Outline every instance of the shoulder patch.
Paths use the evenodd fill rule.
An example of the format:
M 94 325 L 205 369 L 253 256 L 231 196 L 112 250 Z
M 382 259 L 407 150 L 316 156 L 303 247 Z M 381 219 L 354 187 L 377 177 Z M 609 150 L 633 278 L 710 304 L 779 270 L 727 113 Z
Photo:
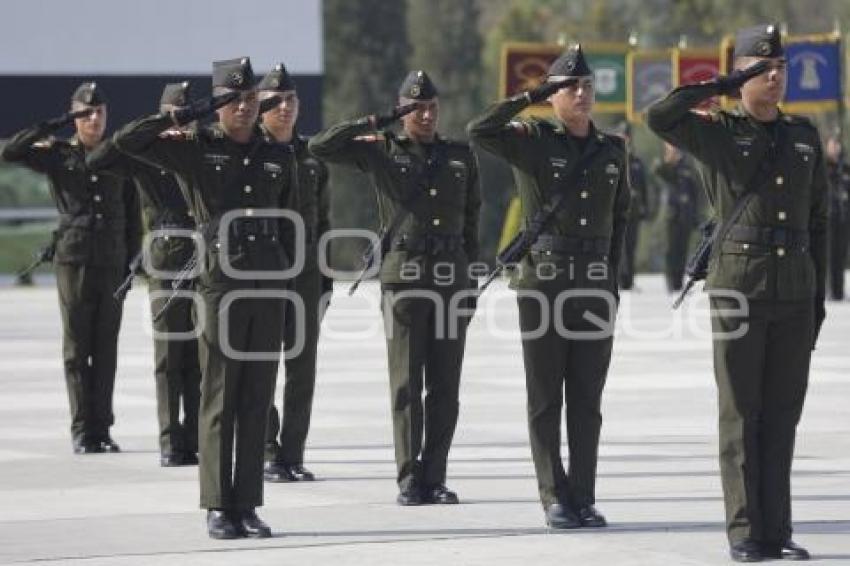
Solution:
M 52 136 L 35 142 L 32 144 L 32 148 L 45 149 L 51 148 L 54 144 L 57 139 Z
M 372 134 L 367 134 L 360 136 L 354 138 L 355 141 L 372 142 L 380 142 L 385 140 L 387 138 L 383 134 L 379 133 L 374 133 Z
M 707 122 L 720 122 L 720 116 L 718 111 L 712 110 L 708 110 L 696 109 L 691 112 L 696 116 Z
M 190 131 L 185 131 L 173 130 L 169 129 L 159 134 L 159 137 L 163 139 L 188 140 L 196 138 L 194 132 Z

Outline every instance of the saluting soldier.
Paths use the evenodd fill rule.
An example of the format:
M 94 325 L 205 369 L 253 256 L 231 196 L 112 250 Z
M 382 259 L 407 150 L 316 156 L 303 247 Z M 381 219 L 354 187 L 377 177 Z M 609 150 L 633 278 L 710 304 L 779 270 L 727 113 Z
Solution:
M 700 221 L 700 190 L 696 171 L 685 154 L 672 144 L 665 143 L 663 159 L 655 163 L 653 169 L 653 174 L 664 182 L 664 216 L 666 241 L 665 274 L 668 292 L 681 291 L 688 257 L 690 239 Z
M 601 398 L 612 352 L 614 316 L 618 300 L 617 281 L 630 200 L 627 150 L 621 137 L 599 132 L 590 117 L 594 102 L 594 79 L 580 45 L 572 46 L 550 66 L 546 80 L 536 88 L 496 103 L 467 126 L 473 142 L 507 160 L 513 167 L 526 227 L 533 225 L 540 209 L 554 207 L 555 198 L 565 203 L 514 271 L 511 284 L 517 291 L 528 400 L 528 418 L 532 454 L 546 523 L 554 528 L 605 527 L 606 519 L 594 506 L 598 447 L 601 424 Z M 555 114 L 552 119 L 519 119 L 515 116 L 532 104 L 549 101 Z M 561 457 L 561 413 L 565 398 L 570 468 L 566 472 Z
M 632 126 L 627 122 L 623 122 L 616 133 L 624 139 L 629 154 L 629 175 L 631 194 L 629 219 L 624 242 L 624 250 L 619 269 L 619 285 L 621 289 L 628 290 L 633 289 L 637 246 L 639 240 L 640 224 L 650 217 L 650 198 L 647 180 L 646 168 L 642 159 L 632 152 Z
M 380 268 L 389 368 L 399 505 L 458 503 L 458 496 L 445 485 L 447 460 L 459 413 L 459 389 L 467 320 L 457 308 L 457 294 L 469 289 L 469 264 L 477 260 L 479 251 L 478 228 L 480 193 L 476 159 L 467 144 L 444 139 L 437 132 L 440 103 L 436 86 L 423 70 L 410 72 L 399 89 L 399 106 L 388 116 L 370 116 L 338 124 L 311 138 L 309 148 L 314 155 L 326 161 L 354 166 L 370 175 L 376 189 L 380 222 L 387 232 L 388 249 Z M 402 118 L 404 134 L 398 135 L 384 129 Z
M 300 296 L 304 305 L 303 316 L 296 318 L 295 313 L 289 310 L 285 318 L 284 345 L 285 382 L 283 391 L 282 416 L 272 403 L 266 435 L 266 465 L 264 471 L 265 480 L 274 482 L 313 481 L 315 476 L 303 465 L 306 439 L 308 435 L 316 376 L 317 350 L 321 320 L 332 290 L 332 279 L 319 272 L 317 240 L 329 229 L 328 169 L 324 164 L 307 151 L 307 138 L 298 133 L 296 127 L 300 104 L 295 83 L 283 64 L 278 64 L 259 84 L 260 97 L 262 102 L 276 96 L 280 98 L 279 104 L 262 114 L 262 130 L 270 142 L 289 144 L 294 151 L 298 167 L 297 185 L 299 209 L 306 231 L 305 265 L 292 283 L 294 291 Z M 297 349 L 298 337 L 303 340 L 303 346 Z
M 108 432 L 114 423 L 113 393 L 117 360 L 117 345 L 124 301 L 113 298 L 113 293 L 127 274 L 129 258 L 137 253 L 141 241 L 140 216 L 134 186 L 119 179 L 97 175 L 86 166 L 86 155 L 101 143 L 107 122 L 107 100 L 102 88 L 93 82 L 84 82 L 72 94 L 70 111 L 59 117 L 39 123 L 12 136 L 1 152 L 4 160 L 21 164 L 48 177 L 51 194 L 59 212 L 59 225 L 54 234 L 56 249 L 54 258 L 63 332 L 63 360 L 70 405 L 73 451 L 79 454 L 121 451 Z M 77 133 L 70 139 L 61 139 L 52 135 L 73 122 Z
M 213 97 L 135 121 L 121 129 L 114 138 L 117 148 L 177 175 L 190 194 L 190 208 L 206 243 L 197 288 L 201 300 L 199 354 L 202 372 L 199 429 L 201 507 L 208 509 L 207 528 L 212 538 L 269 537 L 271 530 L 254 512 L 263 502 L 263 456 L 265 431 L 274 390 L 282 337 L 285 291 L 293 246 L 292 223 L 279 217 L 293 207 L 295 166 L 292 152 L 285 145 L 268 143 L 257 126 L 259 99 L 249 58 L 213 62 Z M 194 132 L 166 133 L 175 125 L 182 126 L 216 111 L 220 122 Z
M 850 166 L 844 160 L 844 149 L 840 138 L 836 134 L 828 140 L 826 146 L 826 162 L 828 178 L 830 184 L 829 217 L 829 283 L 830 295 L 833 300 L 844 300 L 844 275 L 847 257 L 848 239 L 850 235 Z
M 162 309 L 172 288 L 172 280 L 167 274 L 177 274 L 193 255 L 194 243 L 190 236 L 195 226 L 192 214 L 176 177 L 165 169 L 154 167 L 119 151 L 110 138 L 87 156 L 89 168 L 102 173 L 133 181 L 138 191 L 143 217 L 150 241 L 146 251 L 148 265 L 154 270 L 148 280 L 154 333 L 154 370 L 159 430 L 160 465 L 165 467 L 197 464 L 198 441 L 197 436 L 201 378 L 192 312 L 193 301 L 187 297 L 176 298 L 160 317 L 156 318 Z M 189 82 L 166 84 L 160 100 L 160 111 L 166 113 L 189 103 Z M 181 130 L 175 126 L 170 132 L 176 135 Z M 181 406 L 184 418 L 181 423 Z
M 804 402 L 812 350 L 825 314 L 824 307 L 828 194 L 824 160 L 818 131 L 808 119 L 782 113 L 777 106 L 783 98 L 786 84 L 786 61 L 778 25 L 761 25 L 736 32 L 733 73 L 699 85 L 681 86 L 649 109 L 648 125 L 663 139 L 696 157 L 705 189 L 720 225 L 706 282 L 712 311 L 714 366 L 719 395 L 720 463 L 731 557 L 737 561 L 756 561 L 766 558 L 807 559 L 809 552 L 792 542 L 790 475 L 796 430 Z M 736 110 L 701 113 L 693 109 L 709 97 L 736 92 L 740 87 L 741 103 Z

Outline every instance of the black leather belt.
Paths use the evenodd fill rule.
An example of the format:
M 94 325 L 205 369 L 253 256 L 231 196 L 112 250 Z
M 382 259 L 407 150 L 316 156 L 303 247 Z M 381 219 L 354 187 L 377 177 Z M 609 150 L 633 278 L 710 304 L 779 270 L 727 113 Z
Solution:
M 809 232 L 781 227 L 764 227 L 742 226 L 737 225 L 731 227 L 726 238 L 736 242 L 768 246 L 778 246 L 788 248 L 806 248 L 809 244 Z
M 464 244 L 464 239 L 462 235 L 442 234 L 427 234 L 414 238 L 407 234 L 402 234 L 393 242 L 393 250 L 405 250 L 425 254 L 436 255 L 446 252 L 453 252 L 462 249 Z
M 606 238 L 586 238 L 546 235 L 544 234 L 539 237 L 532 247 L 533 252 L 569 253 L 582 254 L 608 254 L 610 251 L 610 239 Z

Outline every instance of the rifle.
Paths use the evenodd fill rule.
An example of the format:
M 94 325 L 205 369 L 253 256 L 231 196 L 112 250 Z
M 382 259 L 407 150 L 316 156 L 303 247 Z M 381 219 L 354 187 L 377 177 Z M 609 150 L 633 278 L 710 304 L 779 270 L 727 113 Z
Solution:
M 192 279 L 188 276 L 197 268 L 198 262 L 198 255 L 196 251 L 183 267 L 175 279 L 171 281 L 172 291 L 163 305 L 153 316 L 152 320 L 155 324 L 164 315 L 174 301 L 179 295 L 179 291 L 183 289 L 187 286 L 187 282 Z
M 58 231 L 54 231 L 49 242 L 40 248 L 34 255 L 34 261 L 28 266 L 17 274 L 18 279 L 28 278 L 32 273 L 36 269 L 42 264 L 52 261 L 55 254 L 58 237 Z
M 712 218 L 703 223 L 699 229 L 702 235 L 697 247 L 695 251 L 688 261 L 685 271 L 688 278 L 686 283 L 681 292 L 672 305 L 673 310 L 678 309 L 696 282 L 703 280 L 707 277 L 709 260 L 711 256 L 717 227 L 717 223 L 716 219 Z
M 400 210 L 396 214 L 390 227 L 386 227 L 381 231 L 377 242 L 372 241 L 362 255 L 363 268 L 348 291 L 349 296 L 353 295 L 363 280 L 366 274 L 374 265 L 379 254 L 382 259 L 389 249 L 392 234 L 406 215 L 406 211 Z
M 129 272 L 124 280 L 113 293 L 113 298 L 117 300 L 123 300 L 126 296 L 132 284 L 134 277 L 142 271 L 141 267 L 143 256 L 143 251 L 139 251 L 131 260 L 128 267 Z

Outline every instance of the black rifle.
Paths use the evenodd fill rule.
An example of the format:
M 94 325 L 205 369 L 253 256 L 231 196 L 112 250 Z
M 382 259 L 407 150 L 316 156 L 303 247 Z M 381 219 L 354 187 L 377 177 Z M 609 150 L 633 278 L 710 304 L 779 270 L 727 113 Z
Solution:
M 705 222 L 700 228 L 702 235 L 698 246 L 686 265 L 686 273 L 688 279 L 680 294 L 671 306 L 675 310 L 680 306 L 696 282 L 706 279 L 710 260 L 719 242 L 723 241 L 731 228 L 736 224 L 750 200 L 761 190 L 769 184 L 776 177 L 770 173 L 772 168 L 777 162 L 777 150 L 782 123 L 778 121 L 773 139 L 766 153 L 762 158 L 756 171 L 753 175 L 748 186 L 752 184 L 753 180 L 762 182 L 754 188 L 739 198 L 734 209 L 726 221 L 720 224 L 713 218 Z
M 584 171 L 595 154 L 595 150 L 584 155 L 580 161 L 575 165 L 563 184 L 563 188 L 557 193 L 553 199 L 542 206 L 528 223 L 524 229 L 520 231 L 496 257 L 497 265 L 488 275 L 479 289 L 479 293 L 483 293 L 493 280 L 504 270 L 519 263 L 529 252 L 545 229 L 553 222 L 556 216 L 563 208 L 567 201 L 567 189 L 575 184 L 579 175 Z
M 192 279 L 189 275 L 197 268 L 198 262 L 198 255 L 196 250 L 191 257 L 183 267 L 175 279 L 171 281 L 172 290 L 167 299 L 160 309 L 154 314 L 152 320 L 154 323 L 158 322 L 167 311 L 175 300 L 179 297 L 180 291 L 186 288 Z
M 18 279 L 24 279 L 29 277 L 35 269 L 37 269 L 41 264 L 49 262 L 53 260 L 55 254 L 58 237 L 58 231 L 54 231 L 49 242 L 40 248 L 34 255 L 34 260 L 29 266 L 17 273 Z
M 142 271 L 141 269 L 143 256 L 143 251 L 139 251 L 131 260 L 128 266 L 129 273 L 124 280 L 113 293 L 113 298 L 117 300 L 123 300 L 129 291 L 134 277 Z

